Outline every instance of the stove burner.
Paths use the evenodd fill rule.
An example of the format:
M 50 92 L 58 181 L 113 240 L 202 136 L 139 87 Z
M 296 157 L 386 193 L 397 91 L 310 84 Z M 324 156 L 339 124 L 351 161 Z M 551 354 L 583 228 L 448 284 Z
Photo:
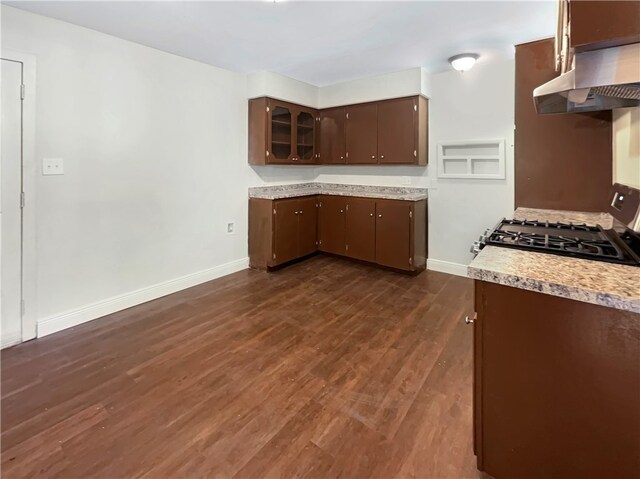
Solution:
M 628 235 L 636 237 L 635 233 L 628 231 L 621 235 L 612 230 L 605 231 L 599 226 L 589 226 L 585 224 L 557 223 L 543 222 L 535 220 L 509 220 L 503 219 L 491 232 L 487 231 L 485 236 L 481 237 L 481 242 L 471 249 L 475 254 L 484 244 L 522 249 L 610 262 L 640 266 L 640 257 L 631 246 L 635 242 L 629 241 Z

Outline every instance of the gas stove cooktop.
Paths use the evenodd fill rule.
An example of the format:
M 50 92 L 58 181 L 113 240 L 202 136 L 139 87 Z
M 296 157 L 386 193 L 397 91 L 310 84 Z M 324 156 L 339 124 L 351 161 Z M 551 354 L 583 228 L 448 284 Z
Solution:
M 628 229 L 621 233 L 614 230 L 605 230 L 599 226 L 589 226 L 585 224 L 555 223 L 526 220 L 511 220 L 503 219 L 491 230 L 487 230 L 471 248 L 471 252 L 476 254 L 486 245 L 506 247 L 595 260 L 628 265 L 640 266 L 640 236 L 632 230 Z

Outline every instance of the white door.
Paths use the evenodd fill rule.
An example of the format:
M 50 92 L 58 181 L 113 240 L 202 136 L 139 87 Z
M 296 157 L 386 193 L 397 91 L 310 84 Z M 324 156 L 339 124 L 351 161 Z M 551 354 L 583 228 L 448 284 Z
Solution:
M 0 315 L 0 341 L 3 346 L 20 342 L 22 326 L 22 211 L 21 204 L 22 182 L 22 97 L 21 92 L 23 63 L 2 59 L 1 63 L 0 104 L 1 118 L 0 207 L 0 244 L 1 248 L 0 263 Z

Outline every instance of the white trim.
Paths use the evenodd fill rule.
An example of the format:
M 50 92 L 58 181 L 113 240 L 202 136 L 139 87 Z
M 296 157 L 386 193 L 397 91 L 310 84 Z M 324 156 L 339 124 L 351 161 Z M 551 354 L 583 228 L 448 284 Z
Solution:
M 468 267 L 467 265 L 445 261 L 433 259 L 427 259 L 427 269 L 429 270 L 447 273 L 455 275 L 464 277 L 468 277 L 467 273 Z
M 36 308 L 37 300 L 36 277 L 37 273 L 36 264 L 36 179 L 37 175 L 35 154 L 36 122 L 36 57 L 33 55 L 9 49 L 1 48 L 0 57 L 23 63 L 23 82 L 25 86 L 25 97 L 23 101 L 23 190 L 25 194 L 25 206 L 23 212 L 23 236 L 22 240 L 23 256 L 22 274 L 23 290 L 23 299 L 25 303 L 25 312 L 22 317 L 21 332 L 21 340 L 25 341 L 36 337 Z
M 0 343 L 0 349 L 2 349 L 18 344 L 22 342 L 20 333 L 18 332 L 17 332 L 7 337 L 3 337 Z
M 154 285 L 143 288 L 60 314 L 48 317 L 38 321 L 37 329 L 38 337 L 42 337 L 101 317 L 119 311 L 162 297 L 217 278 L 248 268 L 249 261 L 247 257 L 231 262 Z

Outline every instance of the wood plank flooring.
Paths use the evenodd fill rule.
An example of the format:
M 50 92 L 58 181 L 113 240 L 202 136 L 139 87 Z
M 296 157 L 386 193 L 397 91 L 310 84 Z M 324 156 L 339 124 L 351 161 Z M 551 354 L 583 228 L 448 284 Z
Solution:
M 1 352 L 1 464 L 3 477 L 119 478 L 124 477 L 165 478 L 272 478 L 281 477 L 342 478 L 448 478 L 483 477 L 476 469 L 472 446 L 472 328 L 464 324 L 463 317 L 473 312 L 471 280 L 430 271 L 411 277 L 332 257 L 317 256 L 274 273 L 246 270 Z

